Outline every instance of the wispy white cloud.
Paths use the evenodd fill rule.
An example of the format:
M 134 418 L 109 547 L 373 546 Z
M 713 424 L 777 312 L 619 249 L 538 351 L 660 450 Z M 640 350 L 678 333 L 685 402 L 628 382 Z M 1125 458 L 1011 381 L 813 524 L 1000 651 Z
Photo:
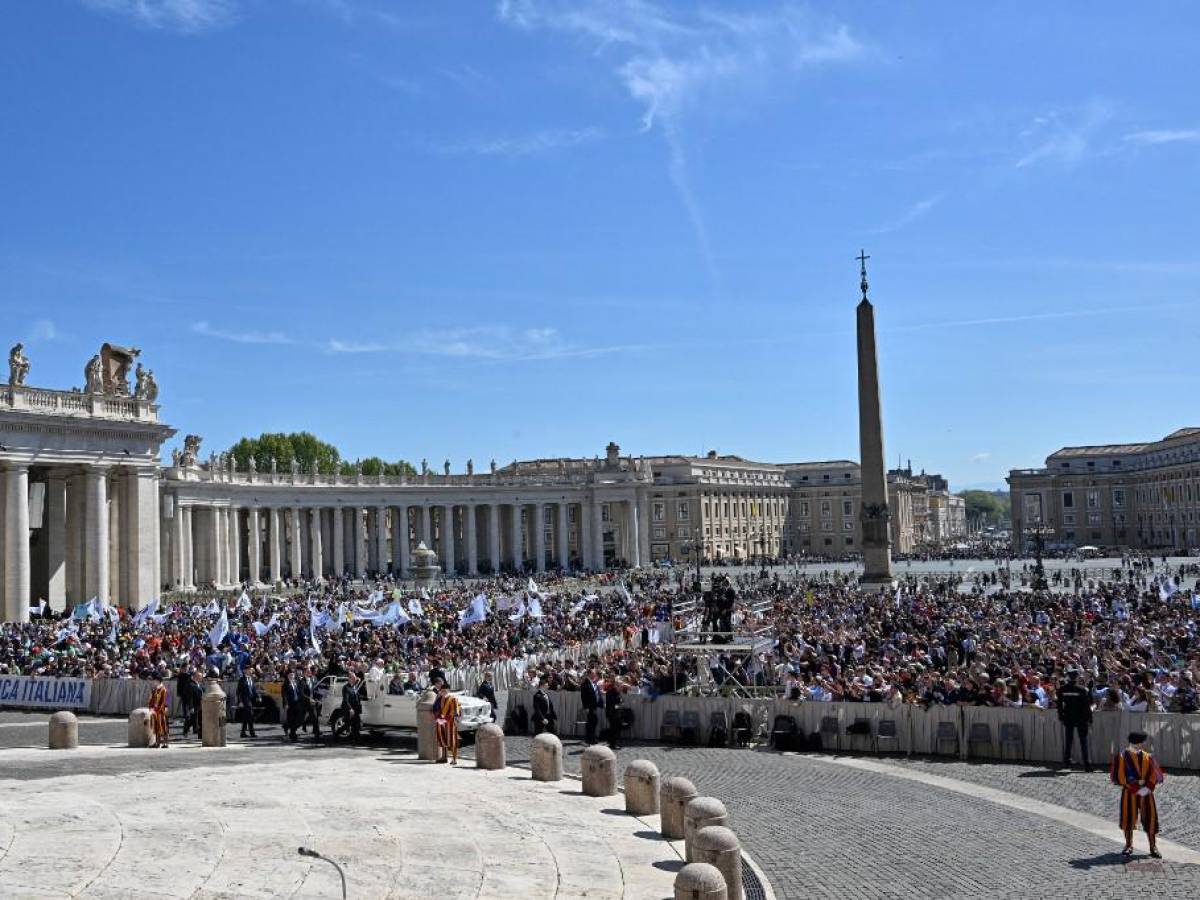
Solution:
M 387 353 L 443 357 L 466 361 L 500 363 L 590 357 L 640 349 L 639 345 L 584 346 L 567 340 L 554 328 L 515 328 L 507 326 L 479 326 L 467 328 L 427 329 L 414 332 L 393 342 L 385 342 L 330 339 L 324 347 L 327 352 L 337 354 L 376 354 Z
M 873 229 L 873 233 L 880 234 L 893 232 L 903 228 L 924 216 L 943 199 L 944 194 L 940 193 L 917 202 L 911 206 L 908 210 L 896 219 L 877 228 Z
M 231 23 L 237 17 L 237 4 L 232 0 L 82 0 L 85 6 L 102 12 L 125 16 L 141 27 L 187 33 L 197 33 Z
M 1175 143 L 1187 143 L 1200 142 L 1200 129 L 1169 129 L 1165 130 L 1146 130 L 1133 132 L 1124 136 L 1124 140 L 1131 143 L 1142 145 L 1155 145 Z
M 1101 128 L 1113 118 L 1112 108 L 1104 101 L 1094 100 L 1081 109 L 1064 113 L 1051 111 L 1034 119 L 1021 135 L 1028 147 L 1015 164 L 1017 168 L 1024 168 L 1039 163 L 1053 163 L 1066 167 L 1071 167 L 1079 163 L 1091 152 L 1094 139 Z
M 430 145 L 435 151 L 448 154 L 512 157 L 523 157 L 547 154 L 595 142 L 604 138 L 605 132 L 596 126 L 574 129 L 549 129 L 522 136 L 484 138 Z
M 28 330 L 28 340 L 35 342 L 46 342 L 54 340 L 60 335 L 55 324 L 52 320 L 44 319 L 38 319 L 31 323 Z
M 279 331 L 262 332 L 258 331 L 231 331 L 213 327 L 206 321 L 199 321 L 192 324 L 191 331 L 197 334 L 213 338 L 237 343 L 250 344 L 268 344 L 281 345 L 296 343 L 293 339 L 284 333 Z
M 973 463 L 983 463 L 991 459 L 991 453 L 987 451 L 982 451 L 973 455 L 969 460 Z
M 702 100 L 710 102 L 716 94 L 765 80 L 780 71 L 852 61 L 864 56 L 867 48 L 843 25 L 823 21 L 790 3 L 746 13 L 719 12 L 703 7 L 680 6 L 663 9 L 647 0 L 500 0 L 497 11 L 501 21 L 521 30 L 554 32 L 576 39 L 597 57 L 615 57 L 612 72 L 641 110 L 641 131 L 648 132 L 659 126 L 668 148 L 668 176 L 694 231 L 698 249 L 715 281 L 716 270 L 701 205 L 691 182 L 681 120 L 684 114 Z

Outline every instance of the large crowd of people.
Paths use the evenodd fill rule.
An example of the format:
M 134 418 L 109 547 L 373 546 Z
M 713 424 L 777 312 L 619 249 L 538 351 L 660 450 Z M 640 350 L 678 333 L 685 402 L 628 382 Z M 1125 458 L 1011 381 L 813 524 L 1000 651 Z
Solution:
M 447 670 L 467 667 L 477 671 L 515 663 L 523 685 L 578 690 L 591 670 L 616 690 L 656 694 L 681 691 L 777 693 L 801 702 L 846 700 L 892 703 L 1054 707 L 1068 671 L 1077 672 L 1097 708 L 1196 713 L 1200 683 L 1200 605 L 1193 566 L 1137 566 L 1115 571 L 1103 580 L 1065 576 L 1049 590 L 1033 590 L 997 572 L 902 576 L 895 591 L 867 592 L 839 571 L 719 572 L 697 584 L 694 573 L 651 570 L 576 577 L 555 575 L 446 582 L 429 591 L 391 582 L 299 584 L 272 593 L 179 598 L 138 614 L 95 603 L 0 628 L 0 674 L 149 679 L 216 673 L 231 679 L 251 670 L 263 681 L 286 682 L 290 673 L 357 674 L 423 688 Z M 729 634 L 758 635 L 757 641 L 725 643 Z M 610 650 L 588 653 L 585 647 L 607 639 Z

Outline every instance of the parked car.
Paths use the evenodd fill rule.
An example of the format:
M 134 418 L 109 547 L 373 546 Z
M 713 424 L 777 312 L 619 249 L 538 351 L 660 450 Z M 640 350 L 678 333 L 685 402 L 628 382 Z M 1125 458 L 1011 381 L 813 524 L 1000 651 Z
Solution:
M 417 727 L 417 705 L 421 695 L 417 693 L 389 694 L 385 682 L 364 680 L 359 683 L 362 694 L 362 716 L 361 729 L 369 731 L 404 730 L 416 731 Z M 341 706 L 342 689 L 348 680 L 344 678 L 330 676 L 321 681 L 317 692 L 322 696 L 321 716 L 328 724 L 328 730 L 335 740 L 350 734 L 350 725 Z M 462 711 L 458 721 L 458 731 L 464 735 L 472 735 L 480 726 L 491 722 L 491 707 L 489 702 L 460 692 L 453 692 L 460 702 Z

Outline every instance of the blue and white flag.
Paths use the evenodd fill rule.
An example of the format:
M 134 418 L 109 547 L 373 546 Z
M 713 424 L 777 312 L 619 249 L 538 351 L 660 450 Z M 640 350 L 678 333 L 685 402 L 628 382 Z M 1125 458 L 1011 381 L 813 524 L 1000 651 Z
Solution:
M 375 623 L 381 625 L 392 625 L 396 626 L 405 625 L 409 623 L 411 619 L 405 611 L 402 601 L 396 600 L 388 604 L 382 612 L 376 613 Z
M 247 592 L 243 589 L 236 605 L 236 609 L 240 611 L 247 611 L 251 610 L 251 600 Z
M 228 615 L 226 610 L 221 610 L 220 616 L 208 634 L 208 639 L 211 646 L 215 648 L 218 647 L 228 634 L 229 630 Z
M 531 577 L 528 579 L 527 592 L 533 596 L 541 596 L 541 592 L 535 581 Z
M 409 612 L 412 616 L 419 617 L 423 616 L 423 611 L 421 603 L 419 599 L 414 597 L 409 600 L 408 607 Z
M 76 605 L 72 615 L 72 619 L 79 620 L 97 621 L 101 620 L 103 607 L 97 597 L 93 597 L 85 603 Z
M 318 628 L 318 615 L 325 615 L 322 613 L 319 614 L 310 607 L 310 616 L 309 633 L 311 645 L 316 653 L 321 654 L 321 643 L 317 636 Z
M 134 625 L 139 627 L 156 614 L 159 606 L 159 598 L 154 598 L 144 607 L 135 613 L 132 620 Z
M 633 604 L 633 599 L 623 578 L 619 586 L 625 600 L 629 604 Z
M 221 613 L 223 610 L 222 606 L 216 597 L 210 603 L 203 611 L 204 613 L 214 615 Z
M 582 612 L 590 600 L 585 596 L 579 599 L 571 608 L 571 612 L 573 615 Z
M 526 611 L 525 603 L 521 600 L 515 609 L 515 611 L 508 616 L 510 622 L 519 622 L 524 618 Z
M 1194 611 L 1200 609 L 1200 594 L 1193 594 L 1191 600 L 1191 606 Z
M 533 618 L 539 618 L 543 617 L 543 614 L 539 598 L 535 596 L 531 598 L 528 604 L 527 609 L 529 616 Z
M 459 631 L 463 630 L 466 626 L 485 621 L 487 616 L 487 601 L 485 595 L 481 594 L 475 597 L 470 606 L 459 613 Z

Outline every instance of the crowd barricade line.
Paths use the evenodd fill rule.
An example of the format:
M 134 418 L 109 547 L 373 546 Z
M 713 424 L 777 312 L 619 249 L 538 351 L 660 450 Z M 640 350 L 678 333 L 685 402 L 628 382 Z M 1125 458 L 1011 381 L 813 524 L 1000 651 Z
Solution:
M 757 727 L 765 723 L 768 734 L 776 715 L 792 716 L 803 735 L 819 734 L 823 718 L 835 718 L 838 728 L 836 742 L 829 733 L 822 735 L 822 751 L 875 750 L 879 721 L 889 719 L 896 721 L 896 741 L 885 749 L 906 754 L 1014 760 L 1043 763 L 1061 762 L 1064 731 L 1055 711 L 1031 707 L 1009 708 L 934 705 L 927 710 L 919 706 L 840 702 L 798 702 L 781 699 L 765 701 L 731 697 L 693 697 L 671 694 L 651 698 L 638 694 L 626 694 L 622 704 L 634 714 L 633 728 L 627 736 L 646 741 L 659 741 L 664 713 L 695 712 L 699 720 L 698 745 L 707 743 L 711 714 L 723 710 L 731 723 L 736 712 L 749 709 Z M 1094 767 L 1107 768 L 1110 759 L 1126 746 L 1129 732 L 1141 730 L 1150 736 L 1150 747 L 1161 764 L 1169 768 L 1200 770 L 1200 714 L 1114 712 L 1096 711 L 1089 732 L 1089 759 Z M 575 736 L 580 710 L 579 691 L 551 691 L 560 736 Z M 520 703 L 532 717 L 532 689 L 510 689 L 506 715 Z M 1012 746 L 1001 746 L 1001 726 L 1013 724 L 1021 727 L 1020 753 Z M 857 718 L 870 721 L 872 735 L 856 741 L 846 730 Z M 988 724 L 990 745 L 971 744 L 971 725 Z M 940 724 L 951 723 L 944 740 L 939 741 Z M 600 712 L 600 727 L 608 724 Z M 1072 755 L 1078 760 L 1078 745 Z

